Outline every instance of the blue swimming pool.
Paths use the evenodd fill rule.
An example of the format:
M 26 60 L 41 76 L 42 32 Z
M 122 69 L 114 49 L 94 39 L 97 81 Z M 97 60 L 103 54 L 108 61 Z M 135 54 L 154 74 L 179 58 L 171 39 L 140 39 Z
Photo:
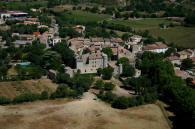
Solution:
M 20 62 L 22 63 L 17 63 L 17 64 L 22 66 L 26 66 L 30 65 L 30 62 Z

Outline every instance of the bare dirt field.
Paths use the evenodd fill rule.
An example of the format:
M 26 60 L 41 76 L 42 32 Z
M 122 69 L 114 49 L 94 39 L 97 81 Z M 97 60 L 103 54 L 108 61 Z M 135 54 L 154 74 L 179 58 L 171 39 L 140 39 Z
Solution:
M 0 82 L 0 96 L 5 96 L 10 98 L 14 98 L 16 96 L 29 90 L 33 93 L 40 93 L 45 90 L 46 91 L 50 93 L 56 90 L 56 89 L 58 85 L 54 83 L 52 83 L 52 81 L 48 79 L 40 79 L 38 80 L 34 80 L 18 81 L 2 82 Z
M 0 106 L 0 129 L 170 129 L 159 107 L 153 104 L 147 105 L 131 108 L 124 110 L 120 110 L 111 108 L 110 105 L 104 103 L 104 102 L 97 100 L 93 100 L 94 94 L 87 92 L 81 100 L 70 100 L 64 99 L 43 101 L 39 101 L 31 103 L 27 103 L 19 105 Z

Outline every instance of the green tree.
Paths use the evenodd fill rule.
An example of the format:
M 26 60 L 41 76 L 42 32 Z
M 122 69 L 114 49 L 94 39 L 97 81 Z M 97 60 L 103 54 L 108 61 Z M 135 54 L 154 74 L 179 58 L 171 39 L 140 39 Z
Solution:
M 195 85 L 192 83 L 193 79 L 191 78 L 187 78 L 186 81 L 186 85 L 190 87 L 193 87 Z
M 110 91 L 114 89 L 115 87 L 116 86 L 112 83 L 110 82 L 105 82 L 104 87 L 105 90 L 109 90 Z
M 107 102 L 110 103 L 111 103 L 118 97 L 110 91 L 108 91 L 103 95 L 102 100 Z
M 68 85 L 64 84 L 60 84 L 57 88 L 55 92 L 55 94 L 56 96 L 54 97 L 59 98 L 63 98 L 68 97 L 69 94 Z
M 44 53 L 45 45 L 37 42 L 33 42 L 32 46 L 29 47 L 29 51 L 27 55 L 27 59 L 31 62 L 36 65 L 40 65 L 42 61 L 42 56 Z
M 55 70 L 59 68 L 61 64 L 62 60 L 61 61 L 61 56 L 55 51 L 49 51 L 51 50 L 44 52 L 43 56 L 42 54 L 42 59 L 41 66 L 46 69 L 55 69 Z
M 107 54 L 108 57 L 110 60 L 113 55 L 112 49 L 109 47 L 105 47 L 107 48 L 103 48 L 102 51 L 106 54 Z
M 129 77 L 131 77 L 135 75 L 135 68 L 129 64 L 127 64 L 123 65 L 123 67 L 122 76 Z
M 102 73 L 103 77 L 103 79 L 108 80 L 110 80 L 112 76 L 113 70 L 112 68 L 104 68 Z
M 128 65 L 129 63 L 129 59 L 125 57 L 123 57 L 119 59 L 118 58 L 117 65 L 121 64 L 124 65 Z
M 193 67 L 193 63 L 192 59 L 186 58 L 188 59 L 184 59 L 181 64 L 181 68 L 185 70 L 190 69 Z
M 164 56 L 167 57 L 171 56 L 172 53 L 173 55 L 176 51 L 176 49 L 172 47 L 170 48 L 166 51 Z
M 122 38 L 125 42 L 126 41 L 129 39 L 129 34 L 128 33 L 124 33 L 122 36 Z
M 102 68 L 98 68 L 97 72 L 98 76 L 101 76 L 103 72 L 103 69 Z
M 74 66 L 74 52 L 68 48 L 67 44 L 65 43 L 67 42 L 64 42 L 56 44 L 53 48 L 53 50 L 58 52 L 61 56 L 64 63 L 66 65 L 71 67 Z
M 104 84 L 103 80 L 97 80 L 94 86 L 95 89 L 102 89 L 104 85 Z
M 63 73 L 57 73 L 55 80 L 56 83 L 65 83 L 70 85 L 71 83 L 71 79 L 69 74 Z

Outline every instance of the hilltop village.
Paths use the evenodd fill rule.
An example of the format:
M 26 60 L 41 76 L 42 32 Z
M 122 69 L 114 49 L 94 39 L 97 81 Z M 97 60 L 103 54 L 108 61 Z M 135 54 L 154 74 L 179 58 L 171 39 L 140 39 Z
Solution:
M 83 37 L 71 38 L 73 39 L 67 38 L 61 38 L 59 35 L 59 26 L 53 18 L 51 25 L 45 25 L 40 22 L 39 18 L 34 18 L 30 16 L 26 13 L 21 11 L 9 11 L 0 13 L 1 21 L 2 25 L 6 24 L 5 21 L 18 21 L 18 23 L 16 22 L 16 26 L 24 25 L 26 26 L 31 25 L 35 26 L 35 30 L 40 30 L 31 33 L 33 34 L 20 33 L 14 32 L 10 36 L 15 39 L 12 43 L 16 48 L 25 47 L 32 44 L 34 41 L 38 41 L 46 46 L 46 50 L 52 48 L 55 44 L 63 42 L 67 42 L 67 46 L 74 52 L 75 64 L 75 68 L 72 68 L 66 65 L 64 71 L 72 77 L 80 69 L 81 74 L 96 73 L 99 68 L 104 68 L 109 67 L 113 69 L 113 75 L 122 74 L 123 67 L 121 63 L 117 65 L 117 60 L 124 57 L 128 59 L 130 64 L 135 67 L 136 61 L 141 56 L 144 51 L 149 51 L 157 53 L 164 53 L 170 48 L 162 42 L 157 42 L 150 44 L 143 44 L 143 37 L 138 35 L 129 35 L 125 41 L 120 38 L 110 37 L 111 38 L 95 37 L 87 38 Z M 194 72 L 193 70 L 188 70 L 186 71 L 180 70 L 180 66 L 183 60 L 188 58 L 193 60 L 195 63 L 195 54 L 194 56 L 195 51 L 190 49 L 185 50 L 173 53 L 168 57 L 164 58 L 169 61 L 174 65 L 176 65 L 175 70 L 176 74 L 181 77 L 185 79 L 189 77 L 193 78 Z M 71 28 L 81 35 L 85 35 L 86 26 L 78 25 Z M 1 49 L 4 49 L 8 48 L 6 41 L 4 37 L 0 36 Z M 112 52 L 112 56 L 110 57 L 105 53 L 103 51 L 104 48 L 109 48 Z M 138 77 L 141 75 L 141 70 L 137 69 L 136 70 L 135 76 Z M 46 30 L 43 32 L 39 31 Z M 49 71 L 54 71 L 53 69 Z
M 137 106 L 149 104 L 157 104 L 158 101 L 163 101 L 175 109 L 174 114 L 178 115 L 181 120 L 188 120 L 188 118 L 192 121 L 188 121 L 190 128 L 193 123 L 193 101 L 195 82 L 195 48 L 179 47 L 176 45 L 168 43 L 160 37 L 156 38 L 152 37 L 149 31 L 137 31 L 123 25 L 119 26 L 106 23 L 111 19 L 98 21 L 100 22 L 91 22 L 80 24 L 75 24 L 76 18 L 67 18 L 72 13 L 65 10 L 60 14 L 48 9 L 38 9 L 32 8 L 26 12 L 24 11 L 4 11 L 0 12 L 0 80 L 3 84 L 8 83 L 12 90 L 16 90 L 15 94 L 8 95 L 0 90 L 0 105 L 15 104 L 27 102 L 31 102 L 37 100 L 52 100 L 60 98 L 68 98 L 82 100 L 83 95 L 88 94 L 93 95 L 92 100 L 100 100 L 109 103 L 113 108 L 124 109 Z M 41 85 L 41 79 L 48 79 L 41 88 L 34 83 L 30 90 L 28 83 L 36 81 Z M 16 85 L 22 85 L 24 82 L 26 86 L 17 87 Z M 181 114 L 185 114 L 187 111 L 187 115 L 180 117 Z M 165 27 L 159 27 L 159 29 L 168 29 Z M 51 84 L 51 90 L 46 86 Z M 178 106 L 174 107 L 176 103 Z M 110 18 L 115 19 L 111 16 Z

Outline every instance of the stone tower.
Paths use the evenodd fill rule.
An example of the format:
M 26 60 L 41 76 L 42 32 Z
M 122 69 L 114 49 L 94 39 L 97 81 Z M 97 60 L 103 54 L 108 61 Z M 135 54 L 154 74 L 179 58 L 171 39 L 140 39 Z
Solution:
M 103 57 L 103 68 L 109 67 L 108 66 L 108 56 L 107 55 L 103 53 L 102 55 Z
M 122 64 L 119 64 L 119 74 L 122 74 L 123 68 Z

